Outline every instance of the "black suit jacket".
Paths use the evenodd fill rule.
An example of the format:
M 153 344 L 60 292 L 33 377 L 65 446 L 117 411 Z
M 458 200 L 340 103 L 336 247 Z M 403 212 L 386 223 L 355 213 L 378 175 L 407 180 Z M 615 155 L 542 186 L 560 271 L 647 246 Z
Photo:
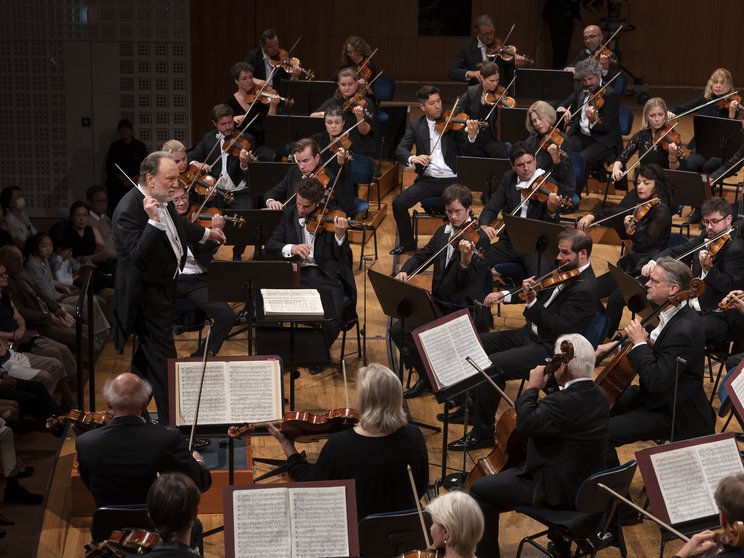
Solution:
M 619 97 L 612 87 L 608 86 L 604 91 L 604 102 L 598 113 L 601 121 L 590 129 L 591 138 L 608 148 L 615 148 L 617 153 L 622 152 L 622 139 L 619 126 L 619 111 L 620 101 Z M 579 82 L 573 94 L 563 101 L 560 106 L 566 108 L 570 106 L 572 114 L 571 127 L 568 133 L 569 136 L 581 133 L 580 122 L 581 111 L 579 109 L 584 103 L 588 97 L 584 94 L 584 87 Z
M 573 509 L 575 505 L 575 496 L 582 482 L 591 475 L 605 468 L 608 439 L 609 407 L 605 392 L 590 380 L 582 380 L 540 399 L 538 389 L 528 389 L 516 400 L 517 423 L 516 432 L 528 438 L 527 458 L 518 475 L 534 479 L 533 505 L 561 509 Z
M 483 60 L 483 54 L 480 48 L 478 48 L 478 40 L 476 36 L 462 43 L 462 44 L 451 66 L 448 71 L 448 79 L 455 81 L 466 82 L 470 85 L 478 84 L 478 79 L 466 79 L 465 75 L 466 71 L 473 71 L 478 70 L 478 66 Z M 507 83 L 511 82 L 514 72 L 513 66 L 496 57 L 495 61 L 499 67 L 500 81 Z
M 691 438 L 714 433 L 714 416 L 703 387 L 705 350 L 700 317 L 691 307 L 685 305 L 670 319 L 651 348 L 648 344 L 641 345 L 631 350 L 628 354 L 629 361 L 639 376 L 640 394 L 640 402 L 647 407 L 667 412 L 671 416 L 673 407 L 675 378 L 678 364 L 677 357 L 685 360 L 686 364 L 679 363 L 679 372 L 676 423 L 678 439 Z
M 249 50 L 245 60 L 254 67 L 254 77 L 263 80 L 267 78 L 266 68 L 264 63 L 262 50 L 259 46 L 259 48 Z M 272 80 L 273 88 L 281 95 L 283 95 L 283 86 L 282 81 L 291 79 L 291 75 L 282 68 L 279 68 L 274 72 Z
M 302 178 L 302 173 L 297 165 L 291 167 L 279 183 L 272 187 L 263 197 L 264 201 L 273 200 L 284 203 L 295 193 L 297 185 Z M 324 170 L 329 178 L 328 188 L 332 185 L 336 175 L 334 170 L 331 168 L 332 164 L 329 164 Z M 343 175 L 339 180 L 343 180 Z
M 425 116 L 420 116 L 411 122 L 396 149 L 396 158 L 403 166 L 408 166 L 408 160 L 413 154 L 411 150 L 415 145 L 417 155 L 431 155 L 431 149 L 428 124 Z M 445 162 L 450 169 L 456 174 L 456 160 L 458 155 L 468 155 L 473 153 L 473 147 L 469 142 L 465 132 L 457 132 L 450 130 L 443 135 L 440 144 Z M 416 165 L 417 180 L 421 178 L 425 169 L 422 165 Z
M 455 249 L 452 258 L 447 262 L 447 249 L 433 260 L 432 297 L 444 315 L 463 308 L 475 309 L 475 301 L 481 302 L 491 290 L 490 271 L 483 262 L 474 257 L 467 269 L 460 266 L 460 251 Z M 447 244 L 450 235 L 445 224 L 437 230 L 428 243 L 402 266 L 401 271 L 411 273 Z M 487 331 L 490 324 L 490 311 L 481 307 L 474 315 L 478 329 Z M 489 245 L 488 237 L 481 231 L 477 247 L 484 250 Z
M 140 417 L 132 416 L 116 417 L 109 425 L 87 432 L 78 437 L 76 445 L 80 476 L 92 494 L 98 507 L 109 505 L 141 504 L 146 502 L 147 493 L 159 472 L 181 472 L 190 477 L 203 493 L 212 485 L 209 471 L 195 460 L 189 452 L 186 440 L 178 430 L 145 422 Z
M 194 161 L 205 162 L 211 166 L 210 175 L 218 179 L 222 172 L 222 165 L 221 150 L 219 146 L 214 147 L 218 141 L 217 132 L 213 130 L 205 134 L 197 146 L 192 149 L 189 153 L 189 161 Z M 242 180 L 247 180 L 248 174 L 248 170 L 243 171 L 240 167 L 240 158 L 228 153 L 227 160 L 227 172 L 236 187 L 237 187 Z M 250 140 L 252 145 L 256 146 L 255 139 L 245 132 L 244 136 Z M 210 152 L 209 160 L 205 160 Z
M 114 327 L 114 340 L 118 350 L 123 347 L 129 334 L 133 331 L 139 306 L 148 284 L 165 285 L 174 284 L 177 271 L 183 268 L 186 257 L 187 243 L 199 243 L 204 236 L 204 227 L 185 221 L 178 216 L 172 204 L 168 204 L 168 210 L 178 232 L 182 247 L 183 257 L 178 262 L 165 232 L 148 224 L 148 217 L 143 207 L 144 196 L 138 188 L 132 188 L 121 200 L 113 215 L 113 238 L 117 250 L 116 303 Z

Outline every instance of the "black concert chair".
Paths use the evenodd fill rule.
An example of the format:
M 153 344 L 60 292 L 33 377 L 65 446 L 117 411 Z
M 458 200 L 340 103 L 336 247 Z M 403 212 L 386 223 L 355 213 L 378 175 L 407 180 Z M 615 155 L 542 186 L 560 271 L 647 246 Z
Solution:
M 364 220 L 366 220 L 370 206 L 369 199 L 369 195 L 374 177 L 374 162 L 372 158 L 361 154 L 355 154 L 351 164 L 351 169 L 353 180 L 357 187 L 362 186 L 367 186 L 367 200 L 357 197 L 354 198 L 354 206 L 352 218 L 364 213 Z M 362 234 L 361 249 L 359 268 L 361 270 L 365 252 L 366 242 L 369 234 L 374 242 L 374 250 L 375 260 L 378 260 L 378 252 L 376 232 L 377 232 L 376 226 L 365 224 Z M 378 197 L 377 202 L 378 211 L 380 207 L 379 186 L 377 192 Z
M 397 512 L 375 514 L 364 517 L 358 524 L 360 556 L 398 556 L 408 551 L 427 548 L 417 510 L 408 510 Z M 432 522 L 429 514 L 425 510 L 423 513 L 427 531 L 430 527 Z
M 601 550 L 610 546 L 618 546 L 622 557 L 625 558 L 626 552 L 622 529 L 616 512 L 618 500 L 597 485 L 602 484 L 622 495 L 627 494 L 637 466 L 636 460 L 632 460 L 623 465 L 597 473 L 586 479 L 577 492 L 575 503 L 576 510 L 557 510 L 537 508 L 530 506 L 517 506 L 516 511 L 525 515 L 544 525 L 548 529 L 521 539 L 516 556 L 520 557 L 525 543 L 530 545 L 548 557 L 554 556 L 548 549 L 538 544 L 535 540 L 550 533 L 558 534 L 577 546 L 576 553 L 571 556 L 594 556 Z
M 146 505 L 142 505 L 105 507 L 97 508 L 93 516 L 91 526 L 91 538 L 94 543 L 100 542 L 108 539 L 113 530 L 136 529 L 154 530 L 149 518 Z
M 179 335 L 185 332 L 198 332 L 197 346 L 201 345 L 203 329 L 207 321 L 206 313 L 189 300 L 185 298 L 176 298 L 175 303 L 175 313 L 173 326 L 174 334 Z
M 418 244 L 418 220 L 424 218 L 431 218 L 438 219 L 445 221 L 447 218 L 444 207 L 442 203 L 441 196 L 433 196 L 435 197 L 424 198 L 419 203 L 424 212 L 420 212 L 415 209 L 413 209 L 411 218 L 412 222 L 413 236 Z
M 346 345 L 347 333 L 356 327 L 357 349 L 357 358 L 361 358 L 363 345 L 361 337 L 367 333 L 360 331 L 359 317 L 354 310 L 353 314 L 350 310 L 351 300 L 348 296 L 344 296 L 343 302 L 344 308 L 344 312 L 340 321 L 341 323 L 341 349 L 339 361 L 339 371 L 341 368 L 341 363 L 347 354 L 353 354 L 353 352 L 349 353 L 346 352 Z
M 629 135 L 632 131 L 634 115 L 631 109 L 624 107 L 619 108 L 618 120 L 620 132 L 623 137 Z M 616 156 L 612 156 L 605 161 L 605 165 L 609 166 L 609 170 L 606 166 L 605 171 L 607 176 L 607 180 L 604 187 L 604 193 L 601 207 L 605 207 L 607 199 L 611 177 L 611 168 L 615 161 Z

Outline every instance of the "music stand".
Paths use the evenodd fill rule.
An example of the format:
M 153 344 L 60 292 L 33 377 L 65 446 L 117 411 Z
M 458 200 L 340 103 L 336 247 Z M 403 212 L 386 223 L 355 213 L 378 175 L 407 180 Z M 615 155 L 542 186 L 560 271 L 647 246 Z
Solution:
M 685 206 L 700 207 L 705 200 L 711 197 L 710 187 L 707 181 L 701 178 L 700 174 L 695 172 L 676 170 L 662 169 L 662 172 L 674 187 L 674 194 L 671 200 L 673 205 L 676 204 Z
M 564 230 L 565 226 L 550 222 L 518 217 L 507 214 L 502 216 L 505 227 L 512 245 L 515 251 L 527 254 L 537 254 L 537 274 L 540 275 L 541 265 L 543 256 L 553 261 L 558 253 L 557 240 L 557 235 Z
M 274 186 L 279 183 L 295 164 L 288 162 L 255 162 L 248 165 L 248 182 L 250 185 L 252 194 L 257 198 L 261 198 Z
M 744 141 L 740 120 L 696 115 L 693 120 L 695 143 L 695 152 L 707 158 L 717 157 L 725 161 L 729 160 L 738 150 Z
M 501 108 L 499 112 L 497 127 L 497 137 L 499 141 L 513 143 L 526 139 L 529 134 L 525 125 L 528 109 L 524 108 Z
M 633 313 L 645 318 L 649 316 L 653 311 L 650 303 L 647 298 L 647 293 L 645 287 L 641 284 L 635 278 L 621 270 L 611 263 L 608 264 L 609 271 L 629 310 Z M 610 332 L 614 335 L 615 332 Z
M 265 132 L 265 145 L 273 149 L 278 153 L 284 153 L 288 143 L 294 143 L 300 139 L 308 137 L 324 131 L 324 119 L 306 116 L 278 115 L 267 117 L 264 124 Z
M 569 96 L 574 90 L 574 74 L 570 72 L 561 70 L 516 68 L 515 97 L 521 98 L 551 100 L 557 100 L 561 101 Z
M 261 256 L 263 252 L 263 247 L 283 218 L 284 210 L 256 209 L 250 210 L 235 210 L 230 213 L 241 216 L 245 219 L 245 223 L 242 227 L 226 226 L 224 230 L 226 237 L 226 244 L 231 245 L 250 245 L 254 246 L 254 259 Z
M 499 159 L 483 157 L 476 157 L 458 156 L 456 162 L 456 170 L 458 179 L 458 183 L 465 185 L 473 192 L 493 192 L 498 186 L 500 179 L 507 171 L 511 169 L 511 162 L 507 159 Z
M 291 97 L 295 102 L 294 107 L 284 109 L 285 114 L 294 115 L 308 115 L 317 110 L 325 101 L 334 96 L 337 89 L 337 84 L 332 81 L 281 80 L 282 90 L 286 92 L 286 96 Z

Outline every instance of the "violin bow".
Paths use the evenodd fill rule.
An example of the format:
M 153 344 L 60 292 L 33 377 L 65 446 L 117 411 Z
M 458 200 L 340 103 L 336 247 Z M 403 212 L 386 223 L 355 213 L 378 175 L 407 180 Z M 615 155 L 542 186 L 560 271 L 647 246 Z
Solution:
M 375 50 L 365 59 L 364 63 L 359 66 L 354 75 L 355 79 L 363 69 L 367 66 L 369 62 L 372 58 L 377 52 L 379 48 L 375 48 Z
M 428 259 L 409 275 L 406 282 L 413 278 L 427 267 L 449 246 L 451 242 L 459 238 L 465 233 L 465 231 L 478 223 L 472 217 L 471 220 L 464 226 L 438 250 Z
M 326 190 L 324 203 L 318 219 L 318 225 L 315 230 L 311 238 L 311 242 L 313 242 L 322 223 L 330 201 L 337 183 L 341 174 L 341 170 L 339 170 L 334 179 L 333 183 L 330 188 Z
M 431 547 L 431 541 L 429 537 L 429 533 L 426 527 L 420 502 L 416 489 L 415 482 L 410 464 L 407 464 L 407 471 L 412 491 L 413 498 L 416 504 L 418 514 L 423 534 L 427 549 Z
M 566 263 L 560 265 L 554 269 L 548 272 L 542 276 L 534 280 L 534 284 L 538 284 L 556 274 L 562 272 L 567 265 L 569 265 L 567 261 Z M 518 287 L 520 288 L 508 292 L 509 296 L 513 296 L 518 294 L 524 290 L 523 287 Z
M 515 408 L 515 404 L 513 400 L 506 394 L 502 388 L 498 386 L 492 378 L 469 356 L 464 359 L 483 376 L 502 397 L 507 403 L 510 407 Z
M 600 46 L 592 57 L 592 58 L 596 60 L 597 55 L 600 54 L 622 29 L 623 29 L 624 25 L 620 25 L 620 26 L 610 37 L 607 41 Z
M 252 101 L 243 116 L 243 120 L 245 120 L 255 104 L 255 103 L 259 101 L 264 91 L 268 86 L 268 84 L 272 81 L 273 77 L 279 66 L 272 66 L 271 71 L 267 77 Z M 241 132 L 245 130 L 252 124 L 255 119 L 255 116 L 254 119 L 246 125 L 242 126 L 240 129 Z
M 744 156 L 728 167 L 719 177 L 714 180 L 710 182 L 709 186 L 711 186 L 724 179 L 725 179 L 725 175 L 732 169 L 744 161 Z
M 459 95 L 456 99 L 449 116 L 446 120 L 442 131 L 436 141 L 434 145 L 430 150 L 430 156 L 433 154 L 447 130 L 447 127 L 455 113 L 455 110 L 458 104 L 461 97 Z
M 330 149 L 334 145 L 340 141 L 342 137 L 347 135 L 354 129 L 362 123 L 362 121 L 358 121 L 353 125 L 343 132 L 326 146 L 323 150 L 320 151 L 319 155 L 321 155 Z
M 561 123 L 565 118 L 571 108 L 571 105 L 569 105 L 560 118 L 549 132 L 545 134 L 545 139 L 541 143 L 534 155 L 537 156 L 540 150 L 544 148 L 545 145 L 554 131 L 558 128 Z
M 509 108 L 513 108 L 506 103 L 507 102 L 503 100 L 507 93 L 509 89 L 514 83 L 516 79 L 516 74 L 512 79 L 510 83 L 504 88 L 502 94 L 497 98 L 489 112 L 483 120 L 484 122 L 488 122 L 493 113 L 496 108 L 500 106 L 499 103 L 501 102 L 504 104 L 500 105 Z
M 516 23 L 513 23 L 507 35 L 503 41 L 502 43 L 502 47 L 499 49 L 502 51 L 504 50 L 504 46 L 508 45 L 508 41 L 516 26 Z
M 686 252 L 675 258 L 675 259 L 679 261 L 692 254 L 707 247 L 710 244 L 716 241 L 725 236 L 730 234 L 737 229 L 733 226 L 728 229 L 710 238 L 706 239 L 698 246 Z
M 366 93 L 371 93 L 371 91 L 370 86 L 383 74 L 383 70 L 380 70 L 376 76 L 363 86 L 362 94 L 364 95 Z
M 344 389 L 346 408 L 350 408 L 349 401 L 348 390 L 347 375 L 345 363 L 345 359 L 342 357 L 341 359 Z
M 651 199 L 641 202 L 633 206 L 619 211 L 609 216 L 599 220 L 593 222 L 586 227 L 588 228 L 592 227 L 609 220 L 634 210 L 649 202 L 652 198 Z
M 620 74 L 619 72 L 608 81 L 600 87 L 597 91 L 587 98 L 581 106 L 578 111 L 579 113 L 592 101 L 614 81 Z
M 202 367 L 197 398 L 193 424 L 191 429 L 189 441 L 189 453 L 193 452 L 193 447 L 195 436 L 195 429 L 197 424 L 205 376 L 209 343 L 212 327 L 212 323 L 210 319 L 209 326 L 205 340 L 203 357 L 202 358 Z
M 680 122 L 675 122 L 669 129 L 656 140 L 652 144 L 641 156 L 639 156 L 633 164 L 625 170 L 621 176 L 617 181 L 612 180 L 613 184 L 621 180 L 632 170 L 639 165 L 643 158 L 655 148 L 679 123 Z
M 722 100 L 739 93 L 739 90 L 736 90 L 729 93 L 720 97 L 710 100 L 702 104 L 687 111 L 680 115 L 673 117 L 672 120 L 679 119 L 687 115 L 697 111 L 704 107 Z

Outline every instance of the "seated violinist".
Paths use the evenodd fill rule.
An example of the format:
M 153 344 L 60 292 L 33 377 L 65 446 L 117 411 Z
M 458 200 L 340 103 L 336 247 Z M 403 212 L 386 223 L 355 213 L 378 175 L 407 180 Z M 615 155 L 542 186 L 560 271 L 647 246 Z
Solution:
M 725 362 L 726 374 L 719 383 L 718 393 L 720 404 L 718 412 L 719 417 L 725 417 L 732 411 L 740 425 L 744 424 L 742 418 L 732 403 L 727 390 L 724 386 L 725 383 L 744 359 L 744 338 L 744 291 L 738 289 L 732 291 L 726 295 L 720 305 L 725 312 L 731 331 L 734 335 L 733 353 Z
M 562 184 L 564 195 L 572 196 L 576 189 L 576 180 L 566 141 L 567 136 L 556 127 L 557 117 L 555 109 L 545 101 L 535 101 L 528 109 L 525 125 L 530 134 L 523 144 L 535 155 L 537 168 L 542 169 L 547 172 L 552 171 L 551 176 L 557 183 Z
M 311 136 L 317 142 L 321 152 L 321 165 L 327 165 L 328 172 L 335 176 L 341 173 L 333 189 L 332 201 L 351 218 L 354 214 L 354 184 L 351 167 L 350 155 L 346 157 L 347 148 L 352 149 L 350 134 L 345 134 L 344 112 L 341 106 L 330 106 L 325 110 L 324 117 L 325 131 Z M 332 142 L 336 142 L 330 148 L 326 149 Z
M 297 187 L 295 198 L 287 207 L 280 223 L 273 232 L 266 245 L 266 254 L 269 259 L 287 261 L 299 261 L 301 273 L 300 284 L 302 288 L 325 289 L 331 292 L 334 306 L 332 310 L 333 319 L 322 322 L 329 348 L 339 335 L 342 316 L 356 316 L 356 287 L 352 272 L 352 255 L 347 236 L 348 222 L 344 217 L 334 216 L 332 221 L 324 225 L 331 225 L 330 231 L 323 227 L 326 214 L 322 211 L 325 190 L 315 177 L 302 178 Z M 344 308 L 344 296 L 350 298 L 350 304 Z
M 596 291 L 596 281 L 590 260 L 592 240 L 586 233 L 573 229 L 566 229 L 558 235 L 558 253 L 556 257 L 556 270 L 539 282 L 533 277 L 524 280 L 520 297 L 525 301 L 524 315 L 527 325 L 518 329 L 481 334 L 481 342 L 493 365 L 493 379 L 502 389 L 508 380 L 527 379 L 530 370 L 551 356 L 556 339 L 564 334 L 585 332 L 598 307 Z M 494 445 L 495 417 L 501 397 L 489 383 L 483 383 L 476 391 L 474 408 L 472 414 L 473 430 L 464 437 L 448 445 L 448 450 L 463 451 Z M 487 307 L 500 303 L 510 303 L 515 295 L 506 291 L 497 291 L 488 295 L 482 303 Z M 542 290 L 544 281 L 548 281 L 548 290 Z M 454 416 L 462 415 L 462 407 Z
M 706 530 L 692 536 L 688 542 L 674 554 L 678 558 L 689 558 L 703 556 L 716 556 L 720 558 L 741 558 L 744 554 L 741 542 L 741 524 L 738 529 L 734 529 L 734 523 L 739 522 L 744 522 L 744 473 L 739 473 L 726 476 L 719 481 L 714 494 L 714 499 L 719 509 L 719 521 L 722 529 L 717 531 Z M 728 545 L 720 543 L 720 534 L 739 533 L 739 544 Z
M 340 64 L 338 69 L 331 78 L 330 81 L 337 81 L 339 71 L 345 68 L 350 68 L 354 70 L 355 77 L 361 89 L 368 85 L 368 91 L 364 94 L 374 101 L 374 83 L 370 83 L 378 74 L 377 68 L 375 62 L 372 58 L 374 53 L 370 45 L 361 37 L 351 35 L 344 41 L 341 53 Z
M 731 290 L 743 285 L 744 277 L 744 240 L 731 227 L 733 218 L 731 205 L 722 197 L 712 197 L 703 203 L 701 210 L 705 229 L 699 236 L 680 245 L 662 251 L 658 257 L 670 256 L 692 266 L 692 276 L 701 278 L 705 284 L 705 290 L 701 297 L 690 299 L 688 304 L 700 313 L 706 341 L 723 338 L 729 330 L 726 314 L 717 306 Z M 648 278 L 656 263 L 653 259 L 643 266 L 642 275 Z M 710 240 L 719 238 L 719 240 L 706 244 Z
M 442 202 L 447 215 L 448 223 L 439 227 L 425 247 L 417 251 L 402 267 L 395 279 L 406 281 L 418 270 L 425 269 L 433 263 L 432 298 L 441 314 L 445 315 L 466 307 L 472 314 L 478 331 L 488 331 L 493 321 L 487 308 L 476 305 L 488 292 L 486 287 L 490 272 L 476 252 L 482 252 L 488 244 L 487 236 L 481 231 L 476 229 L 472 209 L 473 196 L 469 189 L 461 184 L 452 184 L 442 192 Z M 405 364 L 418 372 L 419 380 L 403 395 L 407 398 L 418 396 L 430 387 L 423 363 L 411 335 L 414 328 L 407 325 L 402 333 L 399 322 L 394 322 L 389 329 L 390 338 L 400 350 Z M 446 258 L 434 256 L 446 249 Z M 460 240 L 453 239 L 461 231 Z
M 375 142 L 372 125 L 375 119 L 376 108 L 374 102 L 360 92 L 355 72 L 352 68 L 345 68 L 339 71 L 337 81 L 338 87 L 333 97 L 326 100 L 309 116 L 318 117 L 323 117 L 327 109 L 333 106 L 342 107 L 344 119 L 344 128 L 348 129 L 357 124 L 357 125 L 349 134 L 351 141 L 351 153 L 359 153 L 367 156 L 374 157 Z
M 432 518 L 432 525 L 430 529 L 431 539 L 433 548 L 444 552 L 443 558 L 475 558 L 475 549 L 483 534 L 484 528 L 484 518 L 479 506 L 471 496 L 465 492 L 456 490 L 439 496 L 426 505 L 426 510 Z
M 615 448 L 641 440 L 670 439 L 675 441 L 712 434 L 715 426 L 714 416 L 703 387 L 705 351 L 700 318 L 686 300 L 692 277 L 689 266 L 668 257 L 658 258 L 646 286 L 648 300 L 657 305 L 664 305 L 659 317 L 659 324 L 649 333 L 639 321 L 634 320 L 624 329 L 625 341 L 628 345 L 627 359 L 632 368 L 638 375 L 639 383 L 628 387 L 620 394 L 613 406 L 609 426 L 609 442 L 608 467 L 617 466 L 619 462 Z M 597 355 L 602 357 L 617 344 L 610 343 L 598 346 Z M 671 418 L 676 415 L 674 424 Z
M 191 548 L 195 523 L 199 523 L 198 532 L 201 532 L 200 522 L 197 518 L 200 499 L 200 490 L 189 477 L 180 473 L 164 473 L 154 482 L 147 494 L 147 502 L 148 516 L 160 538 L 160 540 L 148 555 L 158 558 L 195 558 L 201 555 Z
M 499 231 L 492 226 L 500 214 L 508 214 L 531 219 L 557 223 L 559 219 L 558 212 L 561 206 L 561 195 L 569 196 L 573 194 L 567 187 L 557 182 L 552 175 L 544 182 L 543 175 L 547 174 L 545 170 L 537 168 L 535 156 L 525 143 L 518 142 L 513 145 L 509 158 L 513 167 L 503 175 L 498 187 L 479 216 L 479 222 L 490 239 L 499 237 L 499 241 L 489 245 L 486 251 L 486 263 L 489 268 L 496 264 L 511 262 L 523 264 L 528 275 L 537 274 L 537 255 L 515 252 L 506 229 Z M 533 192 L 534 187 L 539 189 Z
M 574 509 L 576 493 L 585 479 L 604 468 L 609 416 L 609 408 L 605 394 L 592 380 L 595 356 L 591 344 L 581 334 L 569 334 L 556 339 L 554 349 L 556 354 L 561 353 L 561 343 L 567 341 L 572 344 L 574 357 L 566 363 L 561 363 L 553 375 L 561 388 L 540 399 L 540 392 L 547 384 L 550 374 L 545 374 L 545 365 L 538 365 L 530 371 L 526 389 L 516 401 L 516 435 L 527 439 L 526 459 L 523 465 L 480 478 L 472 485 L 470 493 L 480 506 L 485 519 L 484 535 L 477 547 L 477 557 L 482 558 L 498 558 L 500 554 L 498 534 L 500 515 L 520 505 L 557 509 Z M 554 546 L 554 556 L 570 556 L 570 543 L 556 534 L 550 533 Z M 484 386 L 493 391 L 493 386 Z
M 259 39 L 260 47 L 252 50 L 248 51 L 245 61 L 254 68 L 253 76 L 256 78 L 267 81 L 269 86 L 275 89 L 281 94 L 282 90 L 282 80 L 297 80 L 302 72 L 301 68 L 298 66 L 293 67 L 289 73 L 281 64 L 272 72 L 277 62 L 281 62 L 281 56 L 282 52 L 276 30 L 272 29 L 266 29 L 260 34 Z
M 280 443 L 287 457 L 288 471 L 292 480 L 297 482 L 345 479 L 355 479 L 358 520 L 370 514 L 406 510 L 412 508 L 411 486 L 406 466 L 410 465 L 415 482 L 418 497 L 423 496 L 428 484 L 428 454 L 424 439 L 418 427 L 408 423 L 403 407 L 402 387 L 399 379 L 389 368 L 377 363 L 373 363 L 357 371 L 356 409 L 360 418 L 358 424 L 332 435 L 322 449 L 316 463 L 310 464 L 305 457 L 297 452 L 292 441 L 273 425 L 269 425 L 269 431 Z
M 583 32 L 583 37 L 585 46 L 568 65 L 564 70 L 575 73 L 577 64 L 582 61 L 591 58 L 599 62 L 602 69 L 602 77 L 605 81 L 609 81 L 620 71 L 618 59 L 615 53 L 606 47 L 602 48 L 605 42 L 605 37 L 599 26 L 595 25 L 588 25 Z

